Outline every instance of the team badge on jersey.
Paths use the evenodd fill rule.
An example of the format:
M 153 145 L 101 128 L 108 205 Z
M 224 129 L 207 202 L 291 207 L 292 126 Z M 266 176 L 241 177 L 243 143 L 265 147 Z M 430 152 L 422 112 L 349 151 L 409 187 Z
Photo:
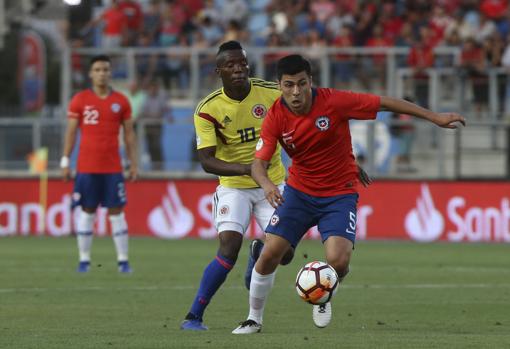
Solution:
M 220 216 L 224 216 L 228 214 L 229 212 L 229 206 L 226 205 L 222 206 L 219 210 L 219 214 Z
M 325 131 L 328 129 L 329 129 L 330 124 L 330 120 L 329 117 L 325 116 L 321 116 L 317 118 L 315 122 L 316 127 L 321 131 Z
M 111 109 L 114 113 L 118 113 L 120 111 L 121 107 L 118 103 L 114 103 L 111 105 Z
M 264 118 L 267 112 L 267 108 L 262 104 L 257 104 L 252 107 L 252 113 L 254 117 L 258 119 L 263 118 Z
M 275 214 L 274 213 L 270 220 L 270 225 L 274 226 L 278 224 L 279 222 L 279 216 Z
M 258 151 L 263 148 L 264 143 L 262 139 L 263 138 L 259 138 L 259 139 L 256 145 L 256 151 Z

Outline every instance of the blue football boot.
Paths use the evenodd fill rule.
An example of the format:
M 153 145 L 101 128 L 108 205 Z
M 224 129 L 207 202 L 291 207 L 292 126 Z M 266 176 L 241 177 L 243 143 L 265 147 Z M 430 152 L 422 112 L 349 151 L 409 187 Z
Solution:
M 76 271 L 80 273 L 85 273 L 89 272 L 90 268 L 90 262 L 88 261 L 80 261 Z
M 118 264 L 118 271 L 121 273 L 132 273 L 132 270 L 130 266 L 128 261 L 119 261 Z

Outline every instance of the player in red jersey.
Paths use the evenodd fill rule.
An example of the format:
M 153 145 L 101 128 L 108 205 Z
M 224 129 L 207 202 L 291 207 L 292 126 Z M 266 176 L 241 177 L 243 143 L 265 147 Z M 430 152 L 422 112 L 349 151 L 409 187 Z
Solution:
M 427 120 L 445 128 L 457 128 L 457 123 L 466 124 L 463 116 L 453 113 L 436 113 L 409 102 L 395 98 L 349 92 L 325 88 L 312 88 L 310 63 L 299 55 L 291 55 L 281 59 L 276 66 L 282 97 L 274 102 L 264 121 L 253 164 L 251 175 L 263 189 L 268 200 L 276 209 L 266 230 L 266 243 L 253 271 L 250 289 L 250 310 L 248 319 L 234 330 L 234 334 L 260 333 L 265 302 L 274 281 L 275 270 L 285 251 L 291 246 L 295 247 L 309 228 L 317 224 L 325 249 L 326 261 L 336 270 L 340 281 L 348 273 L 351 254 L 354 246 L 356 227 L 358 172 L 352 151 L 349 119 L 374 120 L 378 111 L 385 110 L 411 115 Z M 282 194 L 266 175 L 268 162 L 278 141 L 293 160 L 287 183 Z M 326 327 L 331 319 L 331 306 L 329 302 L 322 305 L 315 305 L 313 311 L 313 319 L 317 327 Z
M 109 217 L 113 238 L 117 253 L 119 272 L 130 273 L 131 269 L 128 260 L 128 236 L 127 225 L 122 207 L 126 204 L 126 195 L 119 151 L 119 131 L 122 126 L 127 155 L 130 163 L 129 176 L 132 181 L 137 178 L 137 164 L 134 133 L 130 104 L 125 96 L 110 88 L 111 66 L 109 56 L 99 55 L 91 59 L 89 75 L 93 88 L 78 92 L 71 100 L 68 110 L 68 121 L 63 154 L 60 165 L 64 179 L 68 180 L 70 176 L 69 157 L 74 146 L 78 127 L 81 131 L 77 169 L 73 193 L 73 206 L 81 206 L 82 210 L 78 218 L 77 227 L 77 237 L 80 261 L 77 272 L 88 272 L 90 267 L 90 254 L 96 209 L 100 205 L 108 208 Z

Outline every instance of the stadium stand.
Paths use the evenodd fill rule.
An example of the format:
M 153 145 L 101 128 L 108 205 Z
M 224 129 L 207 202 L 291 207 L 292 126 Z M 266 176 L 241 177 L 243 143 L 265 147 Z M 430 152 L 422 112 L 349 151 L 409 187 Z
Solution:
M 510 86 L 506 70 L 510 65 L 510 36 L 509 5 L 507 0 L 416 0 L 356 0 L 279 1 L 273 0 L 145 0 L 141 1 L 111 0 L 98 5 L 89 4 L 81 9 L 80 20 L 70 20 L 63 35 L 70 44 L 71 58 L 63 58 L 62 77 L 69 73 L 70 78 L 59 83 L 61 104 L 86 82 L 87 58 L 103 49 L 114 55 L 116 87 L 126 88 L 132 80 L 138 80 L 143 89 L 152 79 L 161 79 L 168 96 L 173 120 L 168 126 L 171 131 L 174 125 L 191 125 L 191 112 L 199 99 L 219 85 L 214 72 L 214 55 L 218 43 L 227 40 L 240 40 L 248 50 L 254 75 L 274 80 L 274 64 L 278 58 L 290 52 L 298 51 L 307 55 L 314 65 L 314 81 L 321 85 L 413 98 L 421 104 L 437 110 L 457 110 L 466 114 L 471 121 L 480 124 L 476 129 L 477 137 L 470 137 L 438 134 L 417 122 L 410 144 L 414 165 L 422 175 L 436 177 L 458 176 L 467 173 L 476 174 L 476 162 L 492 159 L 487 165 L 488 172 L 502 176 L 507 172 L 505 149 L 508 139 L 506 128 L 500 126 L 507 123 L 510 112 Z M 390 164 L 378 165 L 375 147 L 365 148 L 369 169 L 378 176 L 414 175 L 400 171 L 395 162 L 398 157 L 398 146 L 390 131 L 399 118 L 386 118 L 384 122 L 392 151 L 384 156 Z M 174 156 L 183 156 L 185 152 L 174 154 L 165 148 L 170 141 L 162 141 L 165 165 L 159 167 L 169 170 L 184 170 L 195 169 L 191 156 L 167 163 Z M 109 28 L 111 18 L 122 18 L 120 28 Z M 182 126 L 181 132 L 190 132 L 186 137 L 192 139 L 192 127 Z M 45 124 L 59 120 L 58 116 L 40 121 Z M 35 147 L 44 136 L 32 136 Z M 448 159 L 456 159 L 454 167 L 444 165 Z M 12 159 L 4 157 L 0 162 L 13 165 Z M 13 109 L 2 105 L 0 112 Z M 78 12 L 70 8 L 70 15 Z M 105 48 L 105 42 L 114 40 Z M 33 10 L 30 16 L 37 17 Z M 36 133 L 28 129 L 25 133 Z

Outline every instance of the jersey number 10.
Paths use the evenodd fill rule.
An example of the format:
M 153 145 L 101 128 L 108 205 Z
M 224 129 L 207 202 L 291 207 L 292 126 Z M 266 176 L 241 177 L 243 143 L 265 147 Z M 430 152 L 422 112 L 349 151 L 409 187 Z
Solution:
M 248 128 L 237 130 L 237 132 L 240 136 L 241 140 L 241 144 L 242 143 L 253 141 L 255 140 L 255 135 L 256 135 L 254 127 L 249 127 L 251 128 Z

